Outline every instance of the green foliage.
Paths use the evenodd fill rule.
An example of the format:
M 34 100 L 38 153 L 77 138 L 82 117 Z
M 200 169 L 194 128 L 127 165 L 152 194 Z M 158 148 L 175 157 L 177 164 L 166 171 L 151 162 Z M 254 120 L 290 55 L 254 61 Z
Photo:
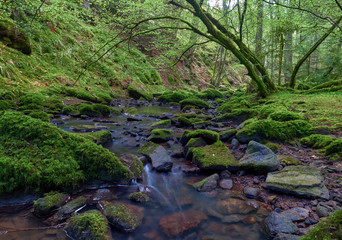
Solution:
M 256 95 L 254 94 L 248 94 L 250 95 L 245 94 L 245 95 L 238 96 L 234 96 L 230 98 L 223 104 L 218 108 L 216 109 L 219 111 L 225 112 L 240 108 L 249 108 L 252 106 L 253 106 L 252 100 L 254 99 Z
M 202 100 L 194 98 L 187 98 L 187 99 L 180 101 L 181 106 L 183 109 L 186 105 L 190 105 L 195 106 L 199 108 L 209 108 L 210 106 L 209 104 Z
M 78 109 L 80 113 L 80 114 L 89 116 L 90 117 L 108 117 L 112 111 L 112 108 L 106 105 L 100 104 L 85 104 L 83 103 L 78 106 Z
M 338 154 L 340 157 L 341 159 L 342 155 L 342 139 L 337 139 L 339 140 L 336 140 L 329 144 L 325 149 L 325 153 L 328 155 Z
M 43 189 L 52 189 L 67 187 L 75 187 L 85 180 L 94 178 L 106 180 L 123 180 L 131 177 L 131 172 L 111 153 L 107 150 L 86 139 L 64 131 L 39 120 L 24 115 L 18 112 L 11 112 L 7 111 L 2 114 L 0 118 L 0 130 L 1 134 L 0 143 L 0 193 L 7 192 L 11 192 L 17 189 L 22 188 L 29 190 L 41 191 Z
M 107 235 L 108 231 L 108 222 L 106 218 L 99 211 L 95 210 L 91 210 L 76 216 L 72 217 L 69 222 L 65 229 L 68 234 L 75 239 L 85 239 L 102 240 L 106 240 L 108 239 Z
M 151 100 L 152 98 L 153 97 L 149 94 L 145 93 L 141 90 L 136 87 L 135 87 L 131 85 L 133 84 L 129 85 L 128 90 L 127 88 L 129 96 L 135 99 L 140 99 Z
M 300 240 L 329 240 L 342 239 L 342 210 L 338 210 L 334 213 L 331 213 L 327 218 L 320 221 L 319 224 L 309 230 L 309 233 L 304 236 L 301 237 Z

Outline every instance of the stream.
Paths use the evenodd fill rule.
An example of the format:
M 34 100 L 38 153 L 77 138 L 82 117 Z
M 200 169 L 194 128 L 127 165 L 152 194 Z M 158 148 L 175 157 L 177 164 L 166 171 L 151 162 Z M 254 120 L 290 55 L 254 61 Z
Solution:
M 205 216 L 199 225 L 184 231 L 181 236 L 176 236 L 172 239 L 201 240 L 259 240 L 268 239 L 262 230 L 261 223 L 268 212 L 263 208 L 262 203 L 245 198 L 242 192 L 236 189 L 228 190 L 218 188 L 214 191 L 207 193 L 197 191 L 191 184 L 201 180 L 207 176 L 192 170 L 193 166 L 184 158 L 172 158 L 174 163 L 171 173 L 159 173 L 153 170 L 149 163 L 145 164 L 143 180 L 139 182 L 134 182 L 130 185 L 112 185 L 100 183 L 93 181 L 72 196 L 84 196 L 91 202 L 81 212 L 91 209 L 96 209 L 96 203 L 101 200 L 116 201 L 123 202 L 143 208 L 144 218 L 143 223 L 133 233 L 123 233 L 111 227 L 111 239 L 121 240 L 148 239 L 158 240 L 171 239 L 165 233 L 164 228 L 169 227 L 162 224 L 163 220 L 185 219 L 187 214 Z M 119 157 L 125 154 L 137 154 L 140 145 L 146 140 L 151 124 L 160 120 L 160 116 L 177 113 L 178 109 L 167 106 L 144 106 L 138 108 L 140 115 L 134 116 L 142 121 L 127 121 L 127 115 L 121 115 L 106 119 L 89 120 L 67 117 L 53 120 L 58 127 L 67 131 L 75 132 L 94 127 L 101 129 L 109 129 L 112 133 L 113 141 L 103 145 Z M 18 194 L 11 197 L 6 196 L 0 197 L 0 240 L 12 240 L 35 239 L 46 240 L 59 239 L 64 240 L 69 239 L 62 228 L 54 229 L 33 229 L 47 227 L 43 220 L 39 219 L 32 214 L 32 200 L 38 196 Z M 129 200 L 129 194 L 141 190 L 149 191 L 153 199 L 152 203 L 142 204 L 134 203 Z M 179 144 L 165 144 L 164 146 L 170 153 L 179 148 Z M 170 128 L 178 135 L 184 130 L 174 127 Z

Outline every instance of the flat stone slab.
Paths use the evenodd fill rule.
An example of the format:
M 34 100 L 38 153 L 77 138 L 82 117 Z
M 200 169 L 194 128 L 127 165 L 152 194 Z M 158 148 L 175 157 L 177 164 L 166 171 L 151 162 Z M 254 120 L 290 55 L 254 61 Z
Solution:
M 282 171 L 274 173 L 268 173 L 265 188 L 276 191 L 281 192 L 288 194 L 292 194 L 305 197 L 313 198 L 317 197 L 325 199 L 329 199 L 329 192 L 323 183 L 324 179 L 319 170 L 316 168 L 308 166 L 287 166 Z

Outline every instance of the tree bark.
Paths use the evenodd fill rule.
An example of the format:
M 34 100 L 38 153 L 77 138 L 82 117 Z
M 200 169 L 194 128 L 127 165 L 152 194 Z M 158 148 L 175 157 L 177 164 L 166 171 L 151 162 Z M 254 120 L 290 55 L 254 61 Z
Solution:
M 339 24 L 340 23 L 342 19 L 342 14 L 339 18 L 328 30 L 310 49 L 298 62 L 295 67 L 293 72 L 291 76 L 290 87 L 293 88 L 294 88 L 295 84 L 295 79 L 298 72 L 300 68 L 305 61 L 319 46 L 334 30 Z
M 262 0 L 258 0 L 257 11 L 257 30 L 255 40 L 256 45 L 255 52 L 256 56 L 263 62 L 262 47 L 263 29 L 263 2 Z

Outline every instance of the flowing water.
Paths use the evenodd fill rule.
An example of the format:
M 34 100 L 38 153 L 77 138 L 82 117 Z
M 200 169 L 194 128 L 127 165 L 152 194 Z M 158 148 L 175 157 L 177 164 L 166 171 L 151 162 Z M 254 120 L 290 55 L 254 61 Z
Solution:
M 80 212 L 96 208 L 96 200 L 113 200 L 132 204 L 143 208 L 144 217 L 143 224 L 130 234 L 124 233 L 111 228 L 111 239 L 122 240 L 149 240 L 162 240 L 171 238 L 164 233 L 163 228 L 169 228 L 161 223 L 163 218 L 172 221 L 172 216 L 178 216 L 181 221 L 186 219 L 189 215 L 204 214 L 207 218 L 196 227 L 190 228 L 180 236 L 173 237 L 173 239 L 212 240 L 260 240 L 267 239 L 261 228 L 261 223 L 266 211 L 261 207 L 257 209 L 253 208 L 250 203 L 241 197 L 242 193 L 230 190 L 218 190 L 213 193 L 201 193 L 196 191 L 191 184 L 204 178 L 204 175 L 192 174 L 184 174 L 182 168 L 186 159 L 173 159 L 175 163 L 172 171 L 168 173 L 158 173 L 153 170 L 150 164 L 145 165 L 145 170 L 143 181 L 139 183 L 135 182 L 127 186 L 123 185 L 94 189 L 90 187 L 77 194 L 93 200 L 93 204 L 89 204 L 87 208 L 80 211 Z M 35 217 L 31 212 L 33 206 L 29 205 L 25 208 L 17 209 L 12 207 L 2 208 L 0 204 L 0 240 L 13 240 L 34 239 L 46 240 L 59 239 L 64 240 L 69 239 L 62 228 L 56 229 L 40 229 L 48 226 L 43 221 Z M 85 125 L 95 127 L 102 127 L 111 130 L 114 138 L 113 142 L 105 145 L 110 151 L 115 152 L 118 156 L 129 153 L 137 153 L 137 144 L 147 128 L 159 119 L 146 116 L 140 122 L 126 122 L 126 116 L 122 115 L 109 119 L 105 122 L 96 122 L 88 120 L 74 119 L 64 119 L 65 124 L 58 126 L 68 131 L 72 131 Z M 153 196 L 153 202 L 145 204 L 135 204 L 128 200 L 129 194 L 140 190 L 148 191 Z M 2 202 L 7 201 L 2 197 Z

